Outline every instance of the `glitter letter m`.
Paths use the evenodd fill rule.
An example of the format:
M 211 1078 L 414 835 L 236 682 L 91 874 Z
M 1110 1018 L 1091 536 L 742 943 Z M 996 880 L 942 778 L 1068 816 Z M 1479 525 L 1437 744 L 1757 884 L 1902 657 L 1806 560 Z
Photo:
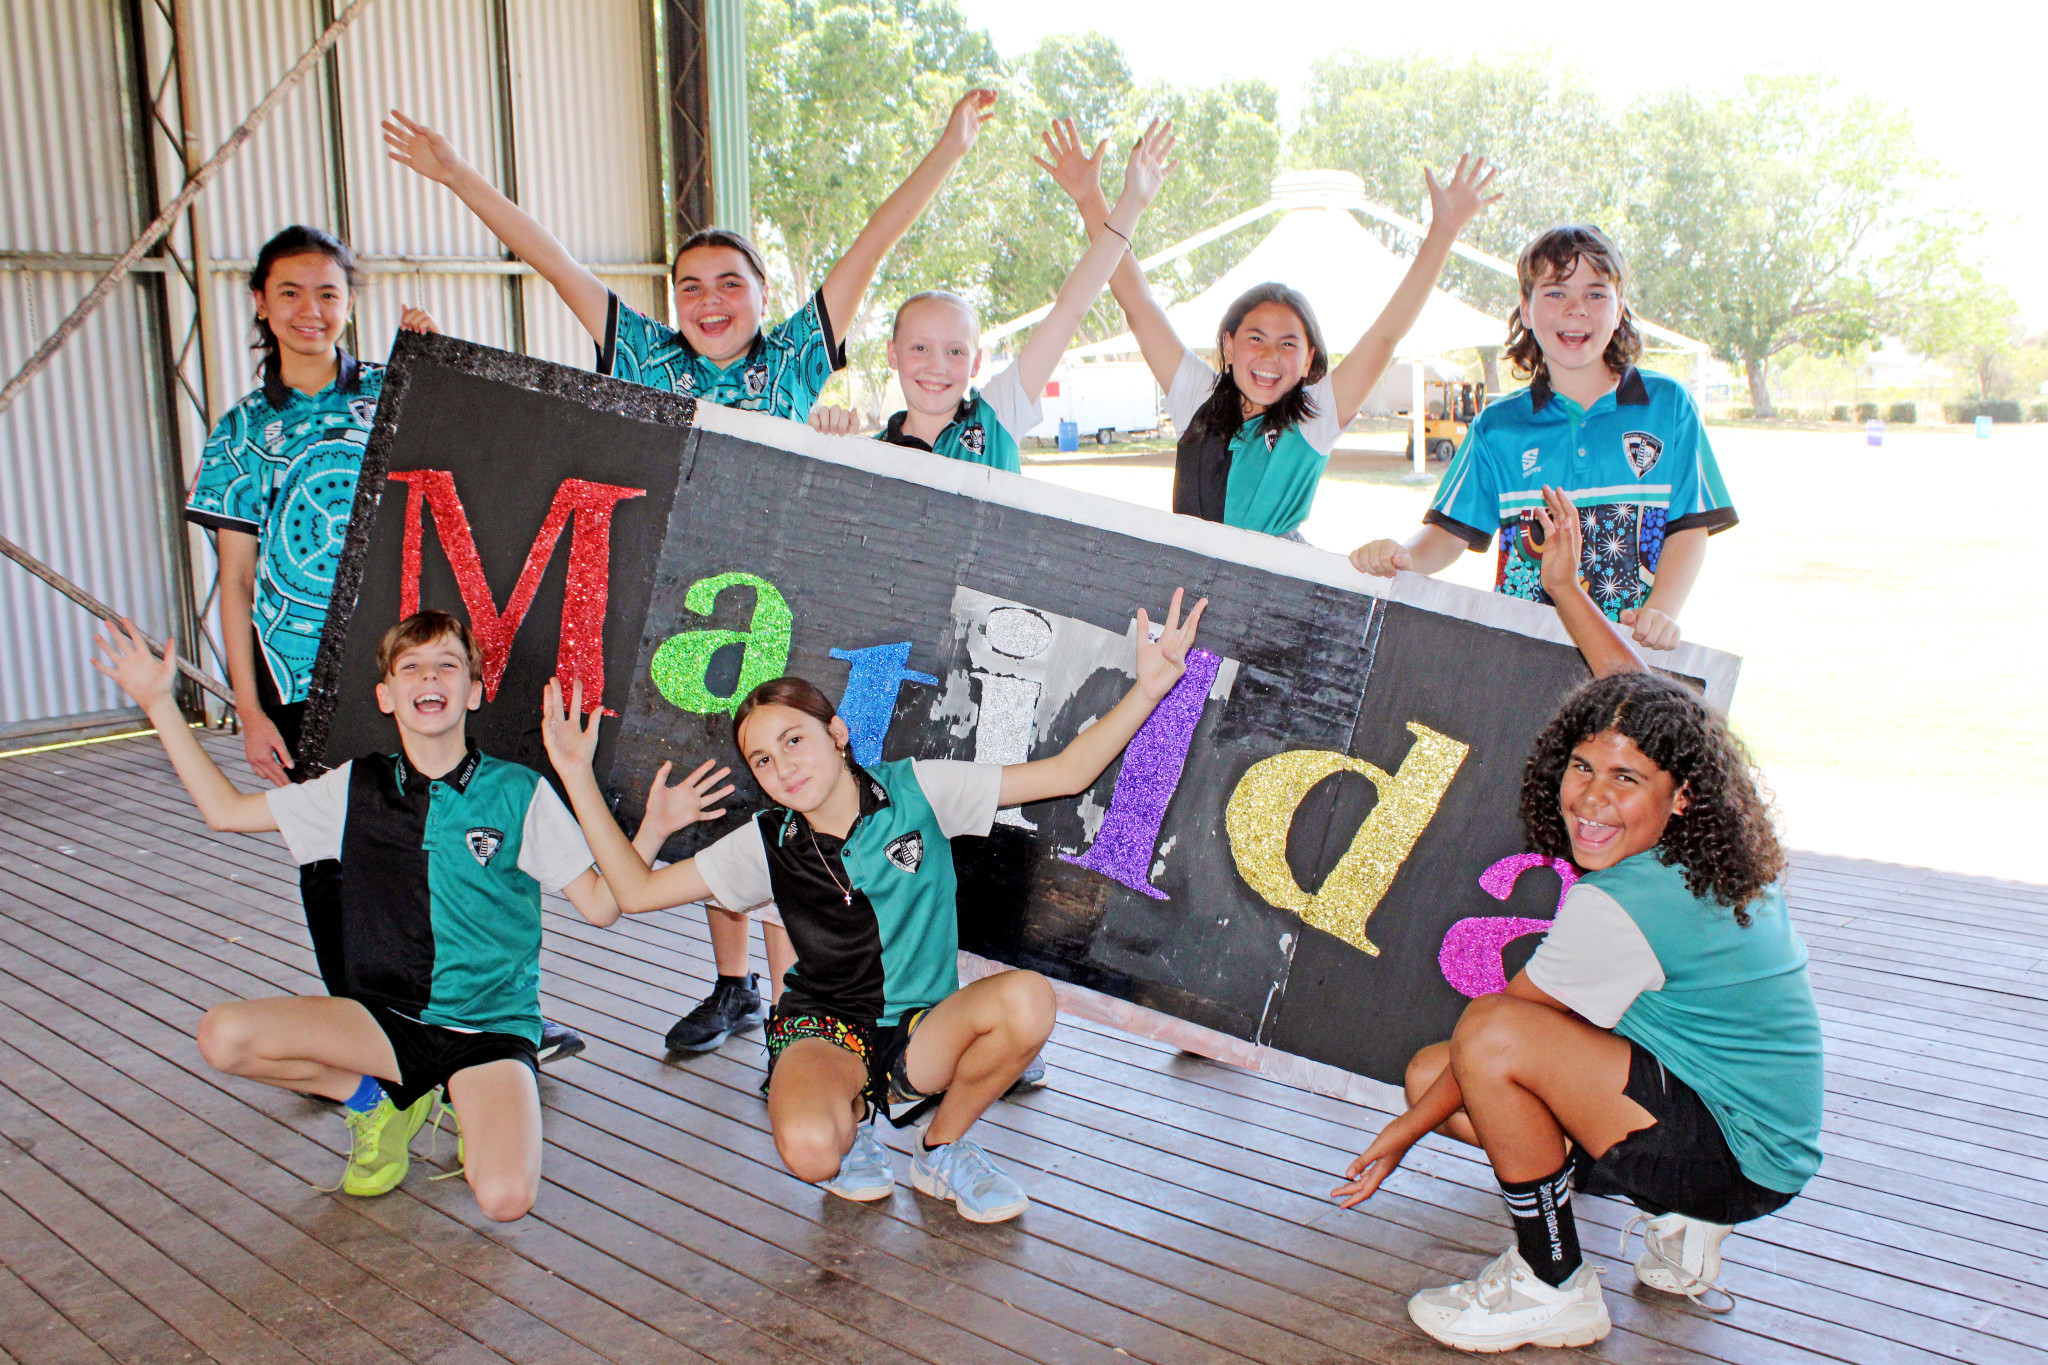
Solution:
M 565 687 L 581 679 L 585 713 L 601 710 L 604 679 L 602 631 L 608 595 L 611 518 L 618 502 L 644 496 L 646 490 L 573 479 L 562 482 L 532 544 L 502 616 L 497 610 L 463 505 L 449 470 L 392 471 L 389 478 L 410 485 L 402 550 L 400 615 L 406 618 L 419 610 L 424 507 L 430 511 L 484 659 L 483 678 L 486 700 L 492 699 L 508 664 L 513 643 L 564 529 L 570 528 L 571 541 L 556 671 Z

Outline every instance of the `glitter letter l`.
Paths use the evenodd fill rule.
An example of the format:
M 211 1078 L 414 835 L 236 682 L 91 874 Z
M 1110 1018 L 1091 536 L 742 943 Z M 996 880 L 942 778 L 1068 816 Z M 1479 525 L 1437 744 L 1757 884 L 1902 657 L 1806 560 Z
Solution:
M 1416 739 L 1395 775 L 1344 753 L 1305 750 L 1284 752 L 1253 765 L 1241 779 L 1226 808 L 1226 828 L 1239 875 L 1270 904 L 1299 913 L 1304 923 L 1323 929 L 1373 956 L 1380 952 L 1367 936 L 1367 922 L 1428 822 L 1469 751 L 1469 746 L 1414 722 L 1406 724 Z M 1372 782 L 1379 798 L 1348 849 L 1314 895 L 1301 889 L 1285 856 L 1294 810 L 1317 784 L 1340 770 L 1358 773 Z
M 1125 752 L 1110 803 L 1093 845 L 1083 856 L 1065 858 L 1152 898 L 1164 900 L 1170 897 L 1149 883 L 1149 870 L 1165 814 L 1180 781 L 1196 727 L 1221 664 L 1219 655 L 1200 649 L 1189 652 L 1185 673 L 1137 732 Z
M 899 642 L 854 650 L 830 649 L 830 657 L 849 662 L 849 675 L 837 710 L 849 729 L 854 760 L 865 767 L 879 762 L 901 684 L 907 680 L 935 686 L 937 677 L 905 668 L 913 642 Z

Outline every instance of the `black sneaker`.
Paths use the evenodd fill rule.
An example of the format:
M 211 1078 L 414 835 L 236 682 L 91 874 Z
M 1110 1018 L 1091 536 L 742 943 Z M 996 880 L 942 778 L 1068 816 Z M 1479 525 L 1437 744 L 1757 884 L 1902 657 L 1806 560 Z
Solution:
M 541 1038 L 537 1051 L 537 1062 L 544 1065 L 574 1057 L 585 1050 L 586 1044 L 581 1035 L 566 1026 L 543 1020 Z
M 744 984 L 719 983 L 689 1014 L 678 1020 L 665 1037 L 669 1052 L 701 1052 L 715 1049 L 733 1032 L 762 1022 L 768 1014 L 759 991 L 759 974 L 749 974 Z

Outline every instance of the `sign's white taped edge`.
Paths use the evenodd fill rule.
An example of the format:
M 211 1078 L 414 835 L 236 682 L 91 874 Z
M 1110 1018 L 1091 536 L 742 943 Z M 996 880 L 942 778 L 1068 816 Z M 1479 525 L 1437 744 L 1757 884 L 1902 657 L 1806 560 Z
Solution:
M 1357 572 L 1344 555 L 1271 536 L 1184 516 L 867 438 L 827 435 L 790 420 L 706 403 L 696 408 L 699 428 L 922 486 L 1166 545 L 1362 595 L 1381 597 L 1450 617 L 1570 647 L 1570 639 L 1553 609 L 1495 593 L 1405 572 L 1390 581 Z M 1641 651 L 1652 665 L 1701 679 L 1709 702 L 1726 712 L 1741 668 L 1741 657 L 1687 641 L 1673 651 Z

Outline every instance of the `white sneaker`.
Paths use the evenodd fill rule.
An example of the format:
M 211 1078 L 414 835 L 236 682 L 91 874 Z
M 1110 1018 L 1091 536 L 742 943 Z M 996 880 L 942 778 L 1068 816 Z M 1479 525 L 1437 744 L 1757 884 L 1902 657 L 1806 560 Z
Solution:
M 1620 1254 L 1626 1255 L 1629 1232 L 1640 1223 L 1645 1251 L 1633 1264 L 1639 1282 L 1657 1290 L 1689 1297 L 1708 1312 L 1726 1313 L 1735 1307 L 1735 1296 L 1718 1285 L 1721 1243 L 1732 1229 L 1730 1225 L 1714 1224 L 1672 1212 L 1653 1218 L 1638 1214 L 1623 1226 Z M 1705 1300 L 1707 1294 L 1718 1294 L 1727 1301 L 1720 1307 Z
M 1508 1351 L 1524 1345 L 1574 1348 L 1604 1339 L 1611 1327 L 1596 1268 L 1586 1261 L 1556 1288 L 1537 1278 L 1515 1248 L 1510 1248 L 1470 1281 L 1421 1292 L 1409 1300 L 1409 1317 L 1436 1341 L 1463 1351 L 1490 1353 Z

